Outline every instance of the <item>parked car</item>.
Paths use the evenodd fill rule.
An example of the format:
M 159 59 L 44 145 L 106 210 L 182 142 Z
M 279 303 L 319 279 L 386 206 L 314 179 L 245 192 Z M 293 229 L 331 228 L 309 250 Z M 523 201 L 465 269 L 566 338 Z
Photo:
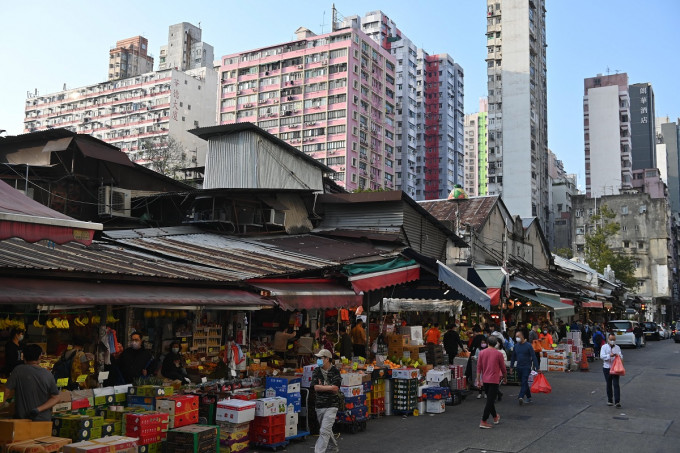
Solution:
M 670 338 L 670 330 L 666 328 L 661 325 L 658 325 L 659 338 L 664 340 Z
M 652 340 L 659 341 L 661 338 L 659 333 L 658 326 L 655 322 L 642 322 L 641 325 L 643 329 L 644 333 L 644 338 L 647 340 Z
M 638 324 L 636 321 L 626 320 L 612 320 L 607 323 L 607 331 L 615 334 L 617 344 L 620 346 L 630 346 L 635 347 L 635 338 L 633 330 Z M 642 345 L 645 345 L 645 335 L 642 338 Z

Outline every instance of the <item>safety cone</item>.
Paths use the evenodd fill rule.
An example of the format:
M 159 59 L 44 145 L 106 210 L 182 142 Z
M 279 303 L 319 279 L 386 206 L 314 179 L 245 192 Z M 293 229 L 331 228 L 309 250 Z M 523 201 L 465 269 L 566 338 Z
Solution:
M 587 355 L 585 351 L 583 351 L 582 355 L 582 359 L 580 363 L 580 371 L 589 371 L 589 366 L 587 358 Z

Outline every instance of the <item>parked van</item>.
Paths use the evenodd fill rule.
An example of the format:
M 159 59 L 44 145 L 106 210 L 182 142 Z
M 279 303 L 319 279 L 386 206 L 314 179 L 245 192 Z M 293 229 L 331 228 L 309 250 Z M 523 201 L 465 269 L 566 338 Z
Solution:
M 638 321 L 626 320 L 612 320 L 607 323 L 607 331 L 615 334 L 617 344 L 620 346 L 630 346 L 635 347 L 635 338 L 633 330 L 638 324 Z M 644 335 L 641 340 L 644 347 L 645 342 Z

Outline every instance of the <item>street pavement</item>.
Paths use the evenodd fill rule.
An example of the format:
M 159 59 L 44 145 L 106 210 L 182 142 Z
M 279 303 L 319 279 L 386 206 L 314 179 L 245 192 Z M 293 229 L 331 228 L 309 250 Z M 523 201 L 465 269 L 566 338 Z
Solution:
M 339 440 L 340 451 L 368 453 L 399 452 L 463 452 L 467 453 L 524 452 L 551 453 L 555 452 L 598 451 L 626 453 L 680 452 L 680 345 L 669 339 L 656 342 L 651 341 L 642 350 L 622 349 L 626 376 L 621 378 L 621 408 L 607 406 L 604 380 L 601 361 L 590 362 L 589 372 L 546 373 L 553 393 L 535 395 L 533 404 L 521 406 L 517 402 L 518 386 L 503 386 L 504 398 L 496 407 L 501 417 L 500 424 L 486 430 L 478 428 L 485 400 L 476 398 L 476 392 L 469 396 L 458 406 L 447 406 L 445 414 L 426 414 L 415 417 L 388 416 L 369 421 L 366 431 L 355 434 L 341 434 Z M 317 436 L 310 436 L 306 440 L 292 443 L 284 451 L 295 453 L 312 452 Z M 267 451 L 262 448 L 250 451 Z

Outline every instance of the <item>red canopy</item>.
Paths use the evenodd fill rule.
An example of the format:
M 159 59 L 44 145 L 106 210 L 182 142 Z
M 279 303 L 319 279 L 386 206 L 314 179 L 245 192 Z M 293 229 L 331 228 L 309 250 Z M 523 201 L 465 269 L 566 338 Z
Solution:
M 356 295 L 355 292 L 340 285 L 334 279 L 250 279 L 248 283 L 275 298 L 281 307 L 287 310 L 304 309 L 322 309 L 361 306 L 363 299 L 363 294 Z
M 362 291 L 369 291 L 392 286 L 420 279 L 420 265 L 415 265 L 409 266 L 377 272 L 356 275 L 347 277 L 357 295 Z

